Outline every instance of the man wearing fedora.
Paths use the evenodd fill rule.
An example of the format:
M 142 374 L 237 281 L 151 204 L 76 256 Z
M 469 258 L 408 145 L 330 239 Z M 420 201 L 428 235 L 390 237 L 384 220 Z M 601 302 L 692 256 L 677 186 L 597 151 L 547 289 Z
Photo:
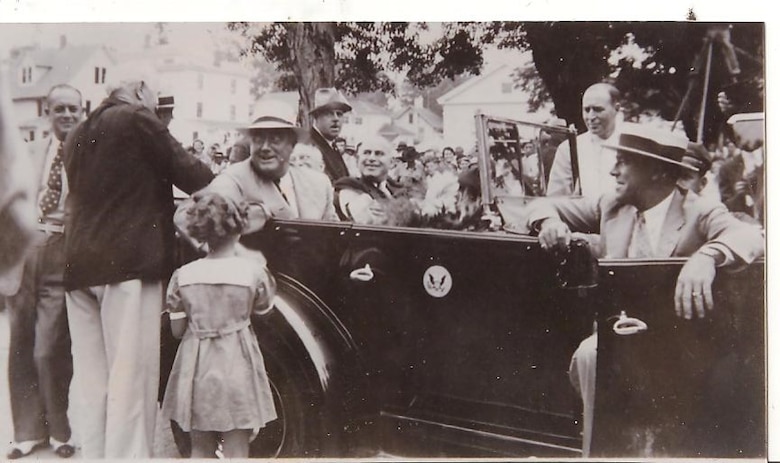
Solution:
M 173 96 L 159 96 L 155 111 L 158 117 L 162 121 L 166 128 L 168 128 L 173 118 L 173 112 L 175 105 Z
M 702 318 L 713 309 L 712 283 L 718 267 L 738 268 L 763 256 L 764 244 L 760 230 L 734 218 L 721 203 L 704 198 L 677 186 L 685 172 L 697 170 L 684 160 L 689 141 L 668 132 L 655 131 L 636 124 L 625 123 L 615 144 L 609 147 L 616 149 L 616 162 L 611 171 L 616 183 L 615 191 L 598 197 L 542 199 L 530 206 L 528 224 L 530 229 L 538 233 L 540 245 L 544 250 L 565 249 L 569 245 L 572 232 L 600 233 L 599 257 L 616 258 L 645 258 L 690 257 L 679 274 L 675 290 L 674 305 L 677 316 L 687 319 Z M 597 338 L 595 334 L 583 341 L 573 355 L 569 373 L 572 384 L 583 397 L 583 456 L 589 456 L 595 397 L 596 354 Z
M 334 88 L 318 88 L 314 95 L 314 107 L 310 112 L 312 119 L 312 126 L 305 140 L 300 141 L 314 146 L 321 152 L 325 168 L 325 173 L 332 182 L 349 175 L 349 170 L 341 154 L 335 146 L 343 125 L 343 115 L 352 110 L 351 106 L 340 92 Z
M 295 218 L 338 221 L 333 202 L 333 188 L 327 176 L 312 169 L 290 166 L 290 158 L 297 141 L 297 133 L 295 123 L 295 110 L 284 102 L 271 100 L 262 103 L 254 112 L 260 115 L 247 127 L 242 130 L 250 141 L 250 157 L 243 161 L 230 165 L 207 187 L 228 197 L 248 202 L 249 224 L 244 233 L 249 233 L 260 230 L 270 218 Z

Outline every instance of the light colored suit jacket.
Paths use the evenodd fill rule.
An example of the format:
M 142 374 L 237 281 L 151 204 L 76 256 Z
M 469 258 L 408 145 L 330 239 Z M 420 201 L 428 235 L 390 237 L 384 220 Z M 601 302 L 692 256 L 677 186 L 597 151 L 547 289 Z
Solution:
M 43 179 L 43 175 L 46 168 L 45 164 L 46 156 L 51 145 L 55 140 L 51 137 L 47 137 L 35 142 L 28 143 L 22 154 L 28 156 L 29 163 L 27 167 L 31 166 L 32 176 L 28 176 L 27 181 L 31 181 L 36 182 L 25 187 L 31 197 L 29 202 L 33 203 L 26 207 L 28 215 L 27 219 L 29 228 L 34 230 L 34 225 L 38 208 L 37 206 L 38 196 Z M 24 267 L 24 258 L 17 261 L 14 265 L 4 271 L 0 271 L 0 295 L 10 296 L 16 294 L 20 285 Z M 63 184 L 63 202 L 67 189 L 67 185 L 65 181 Z M 8 243 L 16 246 L 23 246 L 25 243 Z M 16 171 L 14 174 L 19 177 L 20 172 Z
M 764 255 L 764 240 L 760 228 L 737 220 L 721 203 L 676 189 L 662 227 L 661 237 L 656 250 L 657 257 L 686 257 L 706 247 L 714 247 L 722 251 L 724 247 L 744 263 L 750 263 Z M 618 203 L 613 193 L 597 199 L 589 198 L 545 198 L 535 201 L 530 205 L 528 222 L 530 229 L 544 219 L 558 217 L 566 223 L 573 232 L 600 233 L 599 257 L 624 258 L 628 256 L 628 249 L 636 215 L 636 207 Z
M 250 206 L 250 223 L 244 233 L 256 231 L 264 226 L 264 218 L 255 221 L 251 208 L 260 205 L 274 218 L 297 218 L 313 220 L 325 220 L 338 221 L 334 205 L 333 187 L 326 175 L 308 168 L 290 167 L 288 173 L 291 177 L 296 198 L 285 198 L 273 182 L 257 175 L 251 167 L 251 158 L 230 166 L 214 179 L 207 189 L 247 202 Z M 297 216 L 287 201 L 295 201 L 298 212 Z

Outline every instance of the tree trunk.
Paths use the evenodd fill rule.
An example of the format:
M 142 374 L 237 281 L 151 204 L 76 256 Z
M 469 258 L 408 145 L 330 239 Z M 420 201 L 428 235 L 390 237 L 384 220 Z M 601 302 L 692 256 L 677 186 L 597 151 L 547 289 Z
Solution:
M 329 22 L 307 22 L 305 23 L 288 23 L 287 28 L 287 40 L 291 58 L 294 63 L 294 72 L 299 90 L 299 107 L 298 122 L 300 126 L 308 130 L 311 122 L 308 115 L 313 103 L 314 94 L 317 88 L 334 86 L 335 77 L 335 23 Z

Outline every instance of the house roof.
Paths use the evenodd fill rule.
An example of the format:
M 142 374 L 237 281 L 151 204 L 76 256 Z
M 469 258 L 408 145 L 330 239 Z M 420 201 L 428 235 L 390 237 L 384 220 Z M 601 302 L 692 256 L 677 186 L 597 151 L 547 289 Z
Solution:
M 404 135 L 413 136 L 414 133 L 400 126 L 398 126 L 392 123 L 386 123 L 378 129 L 377 133 L 382 136 L 391 140 L 395 138 L 400 135 Z
M 502 64 L 491 70 L 486 72 L 485 72 L 478 76 L 475 76 L 464 82 L 438 98 L 437 101 L 440 105 L 444 105 L 466 92 L 493 75 L 499 72 L 505 72 L 510 65 Z
M 92 55 L 100 50 L 104 51 L 113 62 L 113 58 L 100 46 L 69 46 L 64 48 L 35 49 L 24 52 L 11 63 L 10 91 L 13 100 L 44 97 L 54 85 L 71 82 Z M 44 72 L 32 85 L 22 85 L 16 77 L 19 66 L 26 62 L 30 62 L 37 72 Z
M 413 107 L 408 107 L 396 114 L 393 118 L 395 120 L 402 118 L 408 111 L 413 111 L 431 126 L 435 130 L 440 132 L 443 131 L 443 121 L 442 117 L 427 108 L 421 107 Z

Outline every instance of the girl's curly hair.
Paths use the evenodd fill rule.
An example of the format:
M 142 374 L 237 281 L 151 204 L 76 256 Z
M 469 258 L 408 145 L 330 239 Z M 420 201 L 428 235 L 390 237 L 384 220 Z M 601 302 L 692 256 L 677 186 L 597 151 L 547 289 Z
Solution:
M 224 241 L 227 237 L 241 233 L 247 223 L 247 209 L 245 203 L 237 203 L 217 193 L 208 192 L 204 193 L 197 193 L 192 197 L 193 201 L 187 212 L 187 233 L 195 239 L 211 244 Z

